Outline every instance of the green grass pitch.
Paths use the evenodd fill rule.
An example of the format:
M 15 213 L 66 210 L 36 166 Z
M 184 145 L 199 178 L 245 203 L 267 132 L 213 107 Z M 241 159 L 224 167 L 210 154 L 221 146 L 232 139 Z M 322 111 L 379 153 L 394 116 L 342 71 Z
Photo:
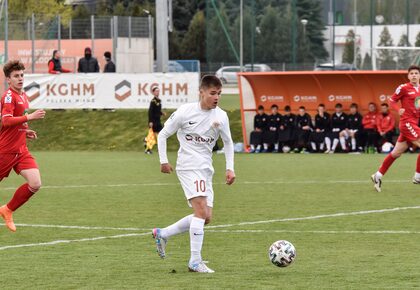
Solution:
M 167 259 L 162 260 L 157 256 L 149 229 L 155 226 L 165 226 L 190 213 L 175 175 L 164 175 L 159 172 L 157 153 L 151 156 L 134 152 L 34 152 L 41 168 L 44 188 L 27 204 L 15 213 L 15 223 L 27 225 L 18 227 L 17 233 L 10 233 L 2 225 L 0 232 L 1 289 L 372 289 L 412 289 L 420 286 L 420 187 L 411 183 L 417 155 L 408 154 L 398 160 L 385 178 L 382 193 L 375 193 L 369 179 L 385 155 L 324 155 L 282 154 L 236 155 L 237 183 L 230 187 L 223 184 L 224 155 L 214 155 L 216 173 L 214 178 L 215 202 L 213 225 L 225 225 L 206 229 L 203 256 L 217 273 L 210 276 L 187 272 L 189 245 L 187 234 L 171 238 L 167 248 Z M 289 268 L 277 268 L 269 262 L 267 252 L 271 243 L 280 239 L 290 240 L 297 248 L 297 260 Z M 23 179 L 13 175 L 0 183 L 0 203 L 7 201 Z M 395 208 L 394 211 L 363 212 Z M 170 158 L 174 164 L 175 154 L 171 153 Z M 50 227 L 46 226 L 73 226 L 77 227 Z

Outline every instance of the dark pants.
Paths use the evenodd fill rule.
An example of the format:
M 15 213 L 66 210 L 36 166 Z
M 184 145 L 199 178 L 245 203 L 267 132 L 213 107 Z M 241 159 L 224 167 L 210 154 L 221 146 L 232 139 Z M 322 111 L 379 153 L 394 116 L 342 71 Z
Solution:
M 261 145 L 263 141 L 263 133 L 258 131 L 252 131 L 250 137 L 250 144 L 256 146 Z

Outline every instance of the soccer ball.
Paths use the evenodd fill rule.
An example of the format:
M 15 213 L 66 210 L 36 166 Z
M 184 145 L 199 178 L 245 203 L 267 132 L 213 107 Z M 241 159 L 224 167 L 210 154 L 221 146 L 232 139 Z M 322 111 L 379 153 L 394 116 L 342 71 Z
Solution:
M 285 153 L 289 153 L 291 150 L 292 149 L 288 146 L 283 146 L 282 150 L 284 154 Z
M 296 257 L 296 251 L 294 245 L 289 242 L 285 240 L 280 240 L 275 242 L 270 246 L 269 251 L 269 258 L 271 262 L 275 265 L 279 267 L 286 267 L 292 264 Z

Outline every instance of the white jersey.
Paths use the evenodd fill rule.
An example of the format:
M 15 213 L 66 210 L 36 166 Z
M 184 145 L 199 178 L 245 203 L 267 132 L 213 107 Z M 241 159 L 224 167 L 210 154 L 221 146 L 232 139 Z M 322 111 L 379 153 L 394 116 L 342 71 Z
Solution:
M 220 135 L 224 144 L 224 149 L 226 160 L 226 169 L 234 170 L 233 160 L 234 158 L 233 143 L 230 130 L 228 117 L 226 113 L 218 107 L 210 110 L 202 110 L 200 103 L 191 103 L 180 106 L 170 117 L 164 125 L 164 127 L 158 136 L 158 147 L 160 162 L 161 164 L 168 163 L 166 144 L 166 140 L 176 132 L 180 145 L 176 168 L 178 170 L 210 169 L 213 170 L 212 161 L 212 152 L 216 142 Z

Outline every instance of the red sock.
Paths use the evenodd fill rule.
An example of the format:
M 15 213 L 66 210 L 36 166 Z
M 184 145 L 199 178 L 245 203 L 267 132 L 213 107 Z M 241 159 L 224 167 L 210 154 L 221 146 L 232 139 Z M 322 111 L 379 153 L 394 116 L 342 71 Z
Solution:
M 393 157 L 391 153 L 387 155 L 382 164 L 380 168 L 379 167 L 379 171 L 382 175 L 386 175 L 385 174 L 389 168 L 393 163 L 393 162 L 397 159 Z
M 416 169 L 416 173 L 420 173 L 420 154 L 418 154 L 417 162 Z
M 17 189 L 14 195 L 7 205 L 8 208 L 13 211 L 17 210 L 18 208 L 28 201 L 31 196 L 37 191 L 29 187 L 30 186 L 26 183 L 25 183 Z

